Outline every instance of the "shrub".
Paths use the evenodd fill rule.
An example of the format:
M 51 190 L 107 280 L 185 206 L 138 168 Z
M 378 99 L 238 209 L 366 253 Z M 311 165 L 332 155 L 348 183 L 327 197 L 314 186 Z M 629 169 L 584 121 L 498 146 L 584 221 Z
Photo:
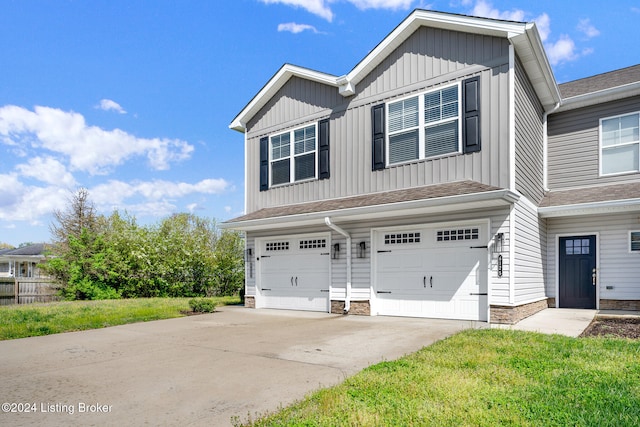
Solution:
M 189 306 L 193 312 L 205 313 L 209 313 L 214 312 L 216 304 L 213 299 L 207 298 L 193 298 L 189 300 Z

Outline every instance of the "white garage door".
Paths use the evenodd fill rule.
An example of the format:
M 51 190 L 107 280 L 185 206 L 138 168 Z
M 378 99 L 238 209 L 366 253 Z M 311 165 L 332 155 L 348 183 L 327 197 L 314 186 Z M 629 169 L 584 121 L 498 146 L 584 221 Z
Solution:
M 376 232 L 376 301 L 377 313 L 382 315 L 442 318 L 452 319 L 487 320 L 487 250 L 484 246 L 487 242 L 486 225 L 472 224 L 437 227 L 416 227 L 410 230 L 381 230 Z
M 330 256 L 329 241 L 328 236 L 319 236 L 315 235 L 262 240 L 258 242 L 260 248 L 259 263 L 258 292 L 255 307 L 329 312 Z

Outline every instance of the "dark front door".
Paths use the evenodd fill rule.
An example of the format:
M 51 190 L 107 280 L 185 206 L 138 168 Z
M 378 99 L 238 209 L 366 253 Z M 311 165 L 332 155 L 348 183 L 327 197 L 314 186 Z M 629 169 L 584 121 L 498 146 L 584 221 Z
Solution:
M 562 237 L 559 240 L 559 306 L 563 308 L 579 308 L 592 309 L 596 308 L 596 236 L 586 236 Z

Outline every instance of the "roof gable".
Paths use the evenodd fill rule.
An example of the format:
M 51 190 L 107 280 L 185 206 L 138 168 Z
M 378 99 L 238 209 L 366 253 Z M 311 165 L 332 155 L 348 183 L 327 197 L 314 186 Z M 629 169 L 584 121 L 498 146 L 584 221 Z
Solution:
M 284 65 L 233 120 L 229 127 L 244 133 L 248 122 L 293 75 L 336 87 L 342 96 L 347 97 L 354 95 L 356 85 L 361 81 L 421 26 L 507 38 L 512 42 L 521 60 L 539 98 L 545 109 L 549 109 L 559 103 L 560 95 L 535 24 L 500 20 L 424 10 L 415 10 L 403 21 L 362 60 L 349 73 L 342 76 L 336 76 L 289 64 Z

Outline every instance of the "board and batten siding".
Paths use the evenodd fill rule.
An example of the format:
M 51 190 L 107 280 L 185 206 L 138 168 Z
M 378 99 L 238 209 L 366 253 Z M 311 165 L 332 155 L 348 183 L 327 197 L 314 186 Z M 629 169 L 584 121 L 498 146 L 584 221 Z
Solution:
M 546 221 L 538 216 L 537 211 L 534 206 L 520 200 L 514 205 L 516 234 L 515 241 L 515 252 L 514 303 L 517 305 L 535 301 L 545 298 L 546 294 L 545 286 L 547 273 L 546 262 L 547 256 Z
M 594 185 L 615 184 L 640 180 L 640 173 L 634 173 L 611 176 L 599 176 L 599 120 L 603 118 L 640 111 L 640 97 L 633 97 L 622 100 L 604 103 L 593 106 L 553 114 L 548 117 L 548 184 L 550 189 L 561 189 Z
M 298 78 L 291 78 L 262 110 L 249 122 L 247 133 L 247 214 L 262 208 L 333 198 L 337 198 L 463 180 L 472 180 L 504 188 L 509 186 L 508 122 L 509 96 L 508 44 L 503 39 L 422 28 L 413 35 L 357 85 L 357 94 L 350 98 L 341 98 L 336 88 Z M 480 75 L 481 105 L 481 130 L 482 150 L 476 153 L 455 155 L 392 166 L 376 172 L 371 171 L 371 106 L 465 79 Z M 259 141 L 262 137 L 313 123 L 324 118 L 330 118 L 330 163 L 331 175 L 329 179 L 293 183 L 259 191 Z M 452 39 L 438 42 L 443 46 L 459 43 L 463 46 L 446 55 L 438 54 L 434 40 L 422 40 L 433 36 Z
M 537 206 L 544 196 L 544 148 L 543 109 L 528 78 L 525 73 L 522 64 L 517 59 L 515 70 L 515 163 L 515 180 L 516 190 L 525 196 Z
M 640 253 L 629 253 L 629 230 L 640 230 L 640 215 L 636 213 L 582 216 L 576 217 L 548 218 L 547 223 L 548 236 L 547 243 L 547 267 L 548 271 L 547 290 L 549 296 L 556 297 L 557 263 L 557 248 L 558 236 L 579 236 L 597 233 L 598 259 L 597 258 L 598 272 L 599 299 L 626 300 L 640 300 Z M 606 289 L 609 285 L 613 289 Z

